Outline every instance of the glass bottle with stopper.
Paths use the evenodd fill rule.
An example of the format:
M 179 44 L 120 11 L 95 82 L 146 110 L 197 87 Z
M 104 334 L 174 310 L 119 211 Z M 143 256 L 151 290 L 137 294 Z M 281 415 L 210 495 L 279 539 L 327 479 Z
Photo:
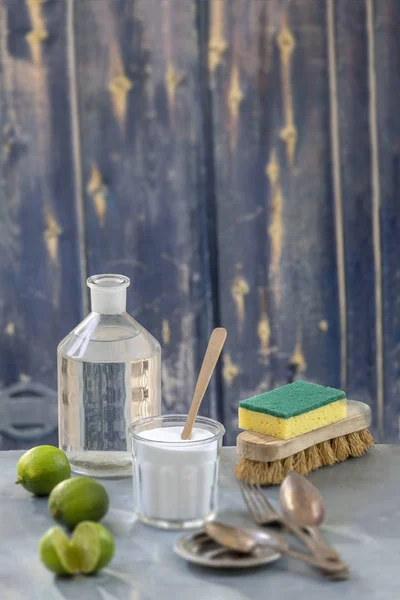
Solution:
M 123 275 L 103 274 L 90 277 L 86 282 L 91 292 L 91 313 L 58 345 L 59 446 L 67 453 L 73 472 L 100 477 L 131 475 L 131 460 L 128 448 L 128 429 L 131 423 L 140 418 L 159 415 L 161 411 L 161 350 L 158 341 L 126 312 L 126 295 L 130 280 Z

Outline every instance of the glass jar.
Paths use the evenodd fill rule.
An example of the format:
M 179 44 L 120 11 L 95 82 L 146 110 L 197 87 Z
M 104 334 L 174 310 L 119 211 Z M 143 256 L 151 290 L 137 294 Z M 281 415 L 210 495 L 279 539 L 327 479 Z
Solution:
M 91 291 L 91 302 L 92 312 L 59 344 L 58 352 L 59 446 L 66 452 L 75 473 L 100 477 L 131 476 L 131 456 L 128 446 L 128 429 L 133 420 L 161 414 L 161 350 L 158 341 L 126 312 L 126 292 L 131 280 L 123 275 L 105 274 L 90 277 L 86 282 Z
M 222 424 L 212 419 L 197 416 L 190 440 L 182 440 L 180 437 L 187 415 L 167 415 L 139 420 L 131 426 L 130 433 L 132 441 L 134 500 L 134 511 L 144 523 L 167 529 L 179 529 L 201 526 L 204 522 L 213 518 L 217 510 L 218 470 L 222 441 L 225 430 Z

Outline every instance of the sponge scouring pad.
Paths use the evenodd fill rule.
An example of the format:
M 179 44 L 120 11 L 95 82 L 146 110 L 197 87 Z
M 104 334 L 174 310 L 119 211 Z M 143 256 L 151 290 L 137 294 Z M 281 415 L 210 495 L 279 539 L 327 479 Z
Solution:
M 297 381 L 271 391 L 240 402 L 239 407 L 239 428 L 269 435 L 283 439 L 289 439 L 338 421 L 346 417 L 346 396 L 343 391 L 333 388 L 314 384 L 302 381 Z

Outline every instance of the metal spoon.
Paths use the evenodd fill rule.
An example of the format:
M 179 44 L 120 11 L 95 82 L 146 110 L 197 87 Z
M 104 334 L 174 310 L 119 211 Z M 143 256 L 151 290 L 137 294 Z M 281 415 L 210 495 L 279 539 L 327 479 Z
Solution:
M 318 527 L 325 520 L 325 506 L 322 498 L 319 492 L 315 486 L 303 476 L 293 471 L 288 474 L 283 482 L 280 489 L 280 503 L 281 509 L 286 519 L 292 524 L 302 528 L 305 528 L 316 544 L 320 555 L 325 559 L 334 560 L 339 560 L 340 556 L 338 552 L 328 545 L 319 532 Z
M 259 529 L 247 529 L 226 525 L 215 521 L 206 524 L 204 528 L 208 536 L 223 546 L 236 552 L 248 554 L 254 551 L 258 545 L 267 545 L 280 553 L 300 560 L 308 564 L 319 568 L 328 573 L 337 573 L 343 574 L 347 573 L 347 565 L 340 561 L 330 561 L 292 550 L 286 540 L 277 534 Z

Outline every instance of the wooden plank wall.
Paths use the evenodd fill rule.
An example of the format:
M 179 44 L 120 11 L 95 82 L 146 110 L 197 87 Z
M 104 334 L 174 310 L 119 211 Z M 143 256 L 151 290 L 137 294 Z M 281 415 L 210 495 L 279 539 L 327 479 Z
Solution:
M 205 211 L 202 200 L 204 196 L 204 150 L 200 111 L 196 110 L 196 98 L 200 95 L 199 66 L 194 4 L 185 0 L 148 0 L 100 2 L 96 0 L 75 3 L 74 15 L 69 24 L 74 30 L 79 131 L 86 247 L 88 272 L 122 272 L 132 278 L 128 309 L 138 321 L 151 331 L 163 343 L 163 397 L 166 409 L 171 412 L 185 412 L 212 324 L 212 311 Z M 211 393 L 202 409 L 205 413 L 217 416 L 215 393 Z
M 331 59 L 334 63 L 336 82 L 336 94 L 332 93 L 332 101 L 338 114 L 332 125 L 332 137 L 337 139 L 339 149 L 335 164 L 337 171 L 337 188 L 338 200 L 343 207 L 342 232 L 344 247 L 345 292 L 347 343 L 347 389 L 350 396 L 366 402 L 373 407 L 374 419 L 377 423 L 376 311 L 374 293 L 376 281 L 374 267 L 373 216 L 373 201 L 371 172 L 372 164 L 369 116 L 369 71 L 367 25 L 367 7 L 365 2 L 354 2 L 350 4 L 340 0 L 332 5 L 328 15 L 334 38 Z
M 74 171 L 71 136 L 66 29 L 66 4 L 62 2 L 41 3 L 21 0 L 1 0 L 0 5 L 0 278 L 0 386 L 5 387 L 20 380 L 40 382 L 56 388 L 55 354 L 57 343 L 81 317 L 81 284 L 79 236 L 75 206 Z
M 371 7 L 371 15 L 374 46 L 373 80 L 377 134 L 375 141 L 378 180 L 375 194 L 379 211 L 381 250 L 382 305 L 383 347 L 382 352 L 383 374 L 382 439 L 398 443 L 400 426 L 400 252 L 399 248 L 400 220 L 400 114 L 396 107 L 400 92 L 400 85 L 398 75 L 400 71 L 400 40 L 398 34 L 400 26 L 400 2 L 375 2 Z
M 214 110 L 214 129 L 218 225 L 221 319 L 230 332 L 224 366 L 224 416 L 234 440 L 237 400 L 255 393 L 285 383 L 294 376 L 301 376 L 317 382 L 340 386 L 340 322 L 337 286 L 333 196 L 331 187 L 329 129 L 329 86 L 327 64 L 327 22 L 323 3 L 299 2 L 288 4 L 286 11 L 278 3 L 264 2 L 243 3 L 237 0 L 227 3 L 211 2 L 209 37 L 209 60 L 210 84 Z M 217 48 L 224 48 L 223 54 L 217 52 Z M 282 12 L 277 19 L 278 6 Z
M 369 402 L 374 412 L 374 431 L 380 440 L 398 441 L 400 409 L 400 255 L 397 242 L 400 232 L 400 121 L 397 105 L 400 58 L 400 8 L 398 0 L 91 0 L 0 0 L 0 388 L 29 379 L 55 388 L 55 351 L 58 341 L 84 316 L 89 303 L 84 281 L 92 272 L 123 272 L 132 278 L 128 310 L 162 342 L 164 411 L 186 411 L 210 330 L 221 323 L 230 333 L 222 362 L 202 411 L 223 420 L 228 430 L 226 441 L 233 444 L 237 432 L 236 410 L 239 399 L 299 378 L 346 388 L 349 396 Z

